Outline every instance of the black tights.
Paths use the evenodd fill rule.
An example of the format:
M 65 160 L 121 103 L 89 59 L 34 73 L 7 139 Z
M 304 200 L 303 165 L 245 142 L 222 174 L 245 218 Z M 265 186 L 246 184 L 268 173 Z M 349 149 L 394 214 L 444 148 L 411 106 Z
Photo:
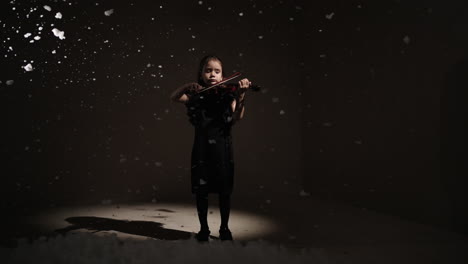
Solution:
M 196 193 L 196 202 L 199 221 L 201 226 L 201 230 L 209 230 L 207 219 L 208 211 L 208 193 Z M 219 206 L 221 218 L 221 224 L 220 229 L 228 229 L 228 225 L 230 210 L 230 194 L 223 194 L 219 193 Z

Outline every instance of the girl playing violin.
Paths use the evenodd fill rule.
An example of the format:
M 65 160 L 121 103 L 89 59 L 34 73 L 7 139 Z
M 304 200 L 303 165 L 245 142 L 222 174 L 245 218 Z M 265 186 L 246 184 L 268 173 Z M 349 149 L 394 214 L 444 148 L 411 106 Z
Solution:
M 200 230 L 196 235 L 197 241 L 208 241 L 210 232 L 207 220 L 208 206 L 208 193 L 218 193 L 221 221 L 219 236 L 220 240 L 232 240 L 232 234 L 228 226 L 230 210 L 230 197 L 233 188 L 234 162 L 231 129 L 232 125 L 242 118 L 245 112 L 245 92 L 252 83 L 247 79 L 243 79 L 238 82 L 238 89 L 229 89 L 224 85 L 198 93 L 202 88 L 210 86 L 225 79 L 225 73 L 221 59 L 213 55 L 207 55 L 200 61 L 197 82 L 183 85 L 174 91 L 171 95 L 171 101 L 180 102 L 186 104 L 189 120 L 195 129 L 195 133 L 191 156 L 191 190 L 195 197 L 200 226 Z

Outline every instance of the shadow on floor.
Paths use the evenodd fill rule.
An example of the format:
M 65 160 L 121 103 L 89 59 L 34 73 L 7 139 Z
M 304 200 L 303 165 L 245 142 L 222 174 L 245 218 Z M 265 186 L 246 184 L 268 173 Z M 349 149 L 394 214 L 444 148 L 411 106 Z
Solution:
M 131 221 L 97 217 L 85 216 L 79 217 L 71 217 L 64 219 L 72 225 L 61 229 L 54 230 L 58 233 L 64 234 L 70 231 L 80 229 L 86 229 L 94 232 L 105 231 L 116 231 L 129 234 L 149 237 L 162 240 L 186 240 L 191 238 L 191 233 L 189 232 L 164 228 L 162 223 L 149 221 Z

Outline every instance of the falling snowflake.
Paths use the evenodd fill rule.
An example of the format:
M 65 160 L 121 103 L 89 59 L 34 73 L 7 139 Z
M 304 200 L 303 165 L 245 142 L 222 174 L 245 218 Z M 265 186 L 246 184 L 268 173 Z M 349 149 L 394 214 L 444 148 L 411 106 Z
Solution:
M 34 40 L 40 40 L 42 38 L 40 36 L 36 36 L 35 35 Z
M 60 30 L 56 28 L 55 27 L 52 31 L 55 36 L 62 40 L 65 39 L 64 32 L 65 31 L 60 31 Z
M 52 9 L 50 6 L 46 5 L 44 5 L 43 8 L 48 11 L 50 12 Z
M 326 18 L 330 20 L 331 20 L 334 15 L 334 12 L 333 12 L 329 14 L 326 14 L 325 16 Z
M 32 65 L 30 63 L 25 66 L 23 66 L 24 69 L 29 72 L 30 71 L 34 70 L 33 69 Z
M 114 9 L 111 9 L 106 11 L 103 13 L 107 16 L 109 16 L 113 14 L 114 13 Z
M 13 85 L 14 84 L 14 80 L 7 80 L 6 83 L 8 85 Z
M 310 193 L 306 192 L 303 190 L 301 190 L 299 194 L 301 197 L 310 196 Z
M 24 36 L 24 38 L 27 38 L 31 36 L 33 34 L 29 33 L 26 33 Z
M 261 35 L 257 37 L 260 39 L 263 39 L 263 36 Z
M 200 180 L 200 185 L 203 185 L 207 183 L 205 180 L 201 179 Z
M 59 12 L 57 12 L 55 16 L 55 18 L 60 19 L 62 18 L 62 14 Z
M 409 44 L 410 40 L 409 36 L 406 35 L 403 39 L 403 40 L 405 44 Z
M 280 115 L 284 115 L 285 113 L 285 111 L 284 110 L 280 110 Z
M 278 103 L 279 102 L 279 98 L 275 97 L 273 98 L 272 99 L 273 104 L 274 103 Z
M 105 205 L 109 205 L 112 204 L 112 200 L 108 199 L 107 200 L 103 200 L 102 199 L 101 204 Z
M 216 144 L 216 140 L 214 139 L 210 139 L 208 140 L 209 144 Z

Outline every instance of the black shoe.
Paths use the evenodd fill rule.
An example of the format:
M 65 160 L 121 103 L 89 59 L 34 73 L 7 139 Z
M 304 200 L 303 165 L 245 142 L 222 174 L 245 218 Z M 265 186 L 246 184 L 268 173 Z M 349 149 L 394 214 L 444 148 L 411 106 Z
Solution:
M 208 230 L 200 230 L 195 236 L 195 237 L 199 242 L 203 242 L 208 241 L 210 233 L 210 231 Z
M 219 232 L 220 235 L 219 236 L 220 240 L 233 240 L 232 234 L 228 228 L 224 229 L 220 229 Z

